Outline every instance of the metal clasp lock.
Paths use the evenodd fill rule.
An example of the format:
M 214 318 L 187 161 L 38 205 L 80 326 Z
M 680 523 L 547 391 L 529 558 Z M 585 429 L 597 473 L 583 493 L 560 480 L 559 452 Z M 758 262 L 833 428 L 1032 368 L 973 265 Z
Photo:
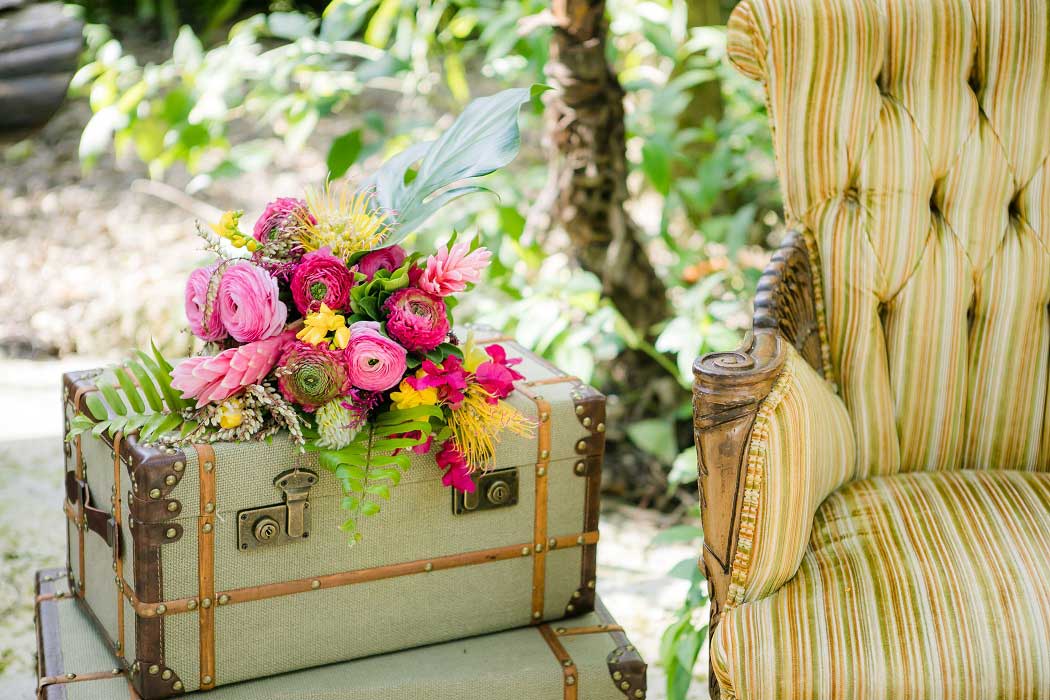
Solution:
M 274 486 L 283 493 L 284 503 L 245 510 L 238 512 L 238 549 L 243 550 L 297 541 L 309 537 L 310 516 L 309 511 L 309 492 L 312 486 L 317 483 L 318 477 L 315 472 L 304 469 L 292 469 L 279 474 L 274 480 Z
M 453 514 L 458 515 L 473 512 L 513 506 L 518 502 L 518 489 L 519 481 L 517 468 L 499 470 L 478 474 L 472 476 L 476 484 L 476 490 L 472 493 L 465 493 L 458 490 L 453 490 Z

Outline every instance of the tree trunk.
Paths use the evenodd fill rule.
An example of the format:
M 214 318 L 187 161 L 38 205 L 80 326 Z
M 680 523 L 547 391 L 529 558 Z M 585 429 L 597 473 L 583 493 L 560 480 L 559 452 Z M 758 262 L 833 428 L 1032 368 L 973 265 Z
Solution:
M 565 229 L 580 265 L 600 278 L 605 294 L 640 335 L 649 336 L 652 325 L 667 317 L 666 288 L 656 275 L 640 239 L 640 230 L 623 208 L 628 197 L 623 98 L 623 90 L 606 60 L 605 0 L 552 0 L 553 31 L 546 73 L 553 90 L 545 95 L 548 145 L 551 168 L 549 182 L 539 201 L 549 210 L 550 223 Z

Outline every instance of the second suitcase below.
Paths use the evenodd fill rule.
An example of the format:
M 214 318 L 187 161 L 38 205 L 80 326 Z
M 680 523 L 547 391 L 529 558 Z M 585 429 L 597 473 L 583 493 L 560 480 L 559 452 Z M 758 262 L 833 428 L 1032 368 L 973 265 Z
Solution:
M 186 695 L 201 700 L 581 700 L 640 700 L 646 697 L 646 665 L 599 600 L 596 612 L 555 623 L 452 642 L 281 675 Z M 67 596 L 68 583 L 61 569 L 38 572 L 37 630 L 40 647 L 40 700 L 126 700 L 138 697 L 109 650 L 108 644 L 96 631 L 75 599 Z

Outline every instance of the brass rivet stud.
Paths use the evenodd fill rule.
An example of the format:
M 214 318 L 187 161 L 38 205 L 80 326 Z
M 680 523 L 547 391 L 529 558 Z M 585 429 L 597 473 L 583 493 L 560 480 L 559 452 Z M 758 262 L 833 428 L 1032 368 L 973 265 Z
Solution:
M 589 417 L 584 417 L 582 421 L 582 425 L 589 428 L 592 424 L 593 420 Z
M 196 609 L 197 605 L 197 601 L 194 599 L 192 599 L 187 602 L 187 608 L 188 610 L 192 610 Z
M 550 416 L 548 412 L 545 411 L 540 414 L 540 421 L 545 422 L 549 420 Z
M 582 452 L 586 450 L 587 446 L 587 444 L 585 440 L 580 440 L 576 445 L 576 450 L 580 452 Z
M 537 619 L 537 620 L 541 618 L 542 614 L 540 611 L 534 611 L 532 614 L 533 619 Z
M 606 428 L 605 424 L 601 422 L 597 424 L 596 428 L 595 428 L 598 433 L 601 433 L 605 432 Z
M 155 675 L 159 673 L 160 669 L 158 665 L 154 664 L 148 667 L 148 673 L 151 675 Z
M 215 504 L 211 502 L 210 502 L 205 505 L 205 512 L 208 513 L 213 513 L 215 510 Z
M 587 586 L 590 590 L 595 588 L 595 580 L 592 579 L 587 582 Z
M 429 562 L 427 562 L 424 566 L 424 571 L 429 572 L 433 570 L 433 563 Z
M 211 533 L 213 528 L 211 523 L 205 523 L 202 527 L 202 532 L 207 533 Z
M 581 595 L 580 591 L 574 591 L 572 594 L 572 598 L 574 599 L 578 599 L 582 596 Z
M 183 685 L 181 681 L 175 681 L 172 686 L 172 689 L 176 691 L 180 691 L 183 689 Z
M 537 553 L 539 553 L 543 552 L 544 548 L 544 547 L 543 543 L 536 543 L 534 548 Z
M 155 488 L 150 490 L 149 494 L 150 498 L 155 499 L 159 499 L 161 495 L 161 489 Z
M 645 692 L 640 689 L 636 690 L 635 689 L 634 696 L 636 698 L 641 699 L 645 697 Z
M 209 675 L 205 675 L 202 679 L 202 683 L 205 685 L 209 685 L 211 684 L 213 680 L 211 676 Z
M 550 538 L 548 541 L 548 545 L 549 549 L 555 549 L 557 545 L 557 541 L 556 538 Z
M 583 545 L 585 540 L 583 535 L 579 535 L 576 541 L 578 545 Z
M 575 676 L 571 675 L 570 675 L 565 678 L 565 684 L 571 686 L 575 685 L 576 681 L 576 680 Z
M 76 678 L 76 674 L 74 673 L 67 673 L 65 677 L 70 680 L 72 680 Z
M 184 468 L 184 462 L 180 461 L 176 461 L 173 465 L 173 469 L 177 472 L 182 472 Z
M 200 604 L 202 608 L 207 609 L 211 607 L 212 603 L 211 598 L 206 597 L 201 600 Z
M 110 671 L 111 675 L 117 676 L 121 674 L 122 673 L 121 669 L 117 668 L 115 668 Z
M 203 467 L 204 465 L 204 469 L 206 472 L 210 472 L 214 469 L 214 464 L 210 461 L 205 461 Z
M 551 456 L 549 450 L 541 450 L 540 455 L 541 459 L 547 459 Z
M 575 608 L 574 604 L 570 604 L 566 606 L 567 613 L 568 612 L 574 612 Z
M 527 556 L 531 553 L 529 552 L 531 551 L 529 547 L 523 547 L 521 551 L 522 556 Z
M 175 512 L 179 507 L 178 501 L 173 500 L 168 503 L 167 510 L 171 512 Z
M 586 470 L 586 465 L 584 461 L 579 461 L 574 465 L 574 470 L 577 475 L 583 475 Z
M 168 539 L 174 539 L 177 535 L 177 528 L 170 528 L 166 530 L 165 534 Z
M 539 467 L 537 470 L 537 476 L 541 476 L 541 477 L 545 475 L 546 471 L 544 467 Z
M 164 680 L 169 680 L 172 678 L 173 674 L 171 670 L 166 670 L 161 674 L 161 678 Z
M 320 588 L 321 587 L 321 583 L 320 581 L 315 579 L 311 581 L 311 588 L 316 590 Z
M 174 486 L 177 482 L 177 478 L 173 475 L 168 475 L 165 479 L 165 484 L 169 486 Z
M 613 679 L 617 682 L 621 681 L 623 678 L 623 674 L 619 671 L 615 671 L 612 676 Z
M 632 645 L 628 645 L 627 644 L 626 649 L 629 652 L 633 652 L 635 649 L 636 648 Z
M 585 410 L 584 406 L 580 405 L 576 406 L 575 411 L 576 415 L 581 416 L 584 414 Z
M 620 688 L 625 691 L 629 690 L 630 686 L 629 682 L 625 681 L 620 684 Z
M 156 612 L 158 615 L 162 615 L 166 613 L 167 610 L 165 604 L 157 605 Z
M 229 602 L 230 598 L 227 594 L 223 594 L 219 596 L 218 600 L 218 604 L 221 605 L 225 605 Z

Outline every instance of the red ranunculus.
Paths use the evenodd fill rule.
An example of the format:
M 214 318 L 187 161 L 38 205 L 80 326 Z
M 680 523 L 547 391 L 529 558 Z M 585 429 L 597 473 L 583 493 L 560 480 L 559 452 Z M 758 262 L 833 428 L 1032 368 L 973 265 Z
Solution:
M 292 295 L 296 306 L 303 315 L 319 310 L 323 303 L 331 309 L 338 311 L 348 307 L 350 291 L 353 285 L 353 277 L 343 261 L 331 254 L 329 248 L 323 248 L 304 255 L 292 274 L 290 284 Z
M 410 351 L 426 352 L 435 348 L 447 338 L 450 328 L 445 304 L 441 299 L 419 289 L 407 288 L 396 291 L 386 302 L 384 307 L 388 315 L 386 327 L 388 333 Z

